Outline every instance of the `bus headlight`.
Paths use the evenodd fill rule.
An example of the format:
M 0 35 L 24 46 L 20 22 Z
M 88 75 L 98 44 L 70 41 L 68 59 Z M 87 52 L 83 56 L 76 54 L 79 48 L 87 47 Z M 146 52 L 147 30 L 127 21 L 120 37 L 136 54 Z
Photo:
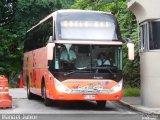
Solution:
M 121 91 L 119 90 L 123 90 L 122 89 L 123 80 L 120 81 L 114 86 L 110 89 L 110 94 L 111 94 Z
M 72 90 L 61 83 L 61 82 L 56 79 L 54 81 L 56 90 L 60 92 L 67 93 L 69 94 L 71 91 Z

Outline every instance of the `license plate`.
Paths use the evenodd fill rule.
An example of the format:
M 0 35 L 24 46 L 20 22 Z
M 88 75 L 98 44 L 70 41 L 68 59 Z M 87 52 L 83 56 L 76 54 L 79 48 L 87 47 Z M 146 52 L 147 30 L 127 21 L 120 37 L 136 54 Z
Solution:
M 95 99 L 96 96 L 94 95 L 84 95 L 84 99 Z

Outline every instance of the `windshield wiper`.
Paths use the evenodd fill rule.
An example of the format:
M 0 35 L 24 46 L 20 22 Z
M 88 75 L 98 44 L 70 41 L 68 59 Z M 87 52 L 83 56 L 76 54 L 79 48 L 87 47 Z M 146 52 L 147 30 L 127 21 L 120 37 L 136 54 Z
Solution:
M 80 68 L 77 68 L 77 69 L 70 72 L 64 73 L 64 77 L 65 76 L 78 72 L 87 68 L 88 67 L 84 67 Z

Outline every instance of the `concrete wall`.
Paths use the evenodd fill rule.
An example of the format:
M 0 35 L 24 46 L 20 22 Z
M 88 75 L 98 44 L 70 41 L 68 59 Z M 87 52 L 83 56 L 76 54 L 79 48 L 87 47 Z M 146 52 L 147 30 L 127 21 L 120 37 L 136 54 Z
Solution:
M 128 9 L 134 13 L 136 17 L 138 22 L 140 23 L 148 19 L 151 19 L 160 18 L 160 0 L 130 0 L 132 1 L 128 2 Z
M 141 76 L 141 99 L 142 105 L 155 108 L 160 108 L 160 51 L 149 51 L 151 52 L 146 52 L 140 53 L 140 62 L 141 68 L 140 72 Z

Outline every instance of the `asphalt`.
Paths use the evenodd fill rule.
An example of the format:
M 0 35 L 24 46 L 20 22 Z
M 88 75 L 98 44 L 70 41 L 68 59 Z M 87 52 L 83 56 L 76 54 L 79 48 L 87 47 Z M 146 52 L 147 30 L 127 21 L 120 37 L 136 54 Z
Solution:
M 134 110 L 148 114 L 153 114 L 160 115 L 160 108 L 152 108 L 144 106 L 141 104 L 141 98 L 139 97 L 122 97 L 122 100 L 120 102 L 121 104 L 131 108 L 131 109 L 135 109 Z M 11 89 L 10 88 L 9 93 L 12 97 L 12 98 L 16 99 L 21 98 L 21 99 L 23 98 L 27 98 L 26 94 L 23 94 L 27 91 L 26 90 L 25 88 L 18 88 L 14 89 Z M 17 90 L 19 94 L 14 94 Z

